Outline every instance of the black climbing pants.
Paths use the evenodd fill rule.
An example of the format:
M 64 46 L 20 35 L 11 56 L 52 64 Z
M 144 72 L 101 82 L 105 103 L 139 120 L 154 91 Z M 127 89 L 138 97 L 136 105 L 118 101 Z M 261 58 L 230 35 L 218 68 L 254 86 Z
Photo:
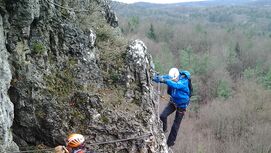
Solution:
M 177 108 L 173 102 L 169 102 L 169 103 L 163 111 L 160 116 L 160 118 L 163 123 L 163 131 L 166 132 L 167 130 L 167 117 L 171 114 L 176 110 L 176 112 L 174 122 L 171 129 L 169 136 L 167 140 L 167 145 L 169 146 L 173 146 L 175 142 L 180 125 L 185 112 L 185 109 L 179 108 Z

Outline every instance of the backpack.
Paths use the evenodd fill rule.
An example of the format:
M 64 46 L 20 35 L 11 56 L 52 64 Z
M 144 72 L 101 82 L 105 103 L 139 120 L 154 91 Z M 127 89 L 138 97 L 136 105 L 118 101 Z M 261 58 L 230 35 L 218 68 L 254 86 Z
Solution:
M 189 95 L 189 99 L 193 94 L 193 88 L 191 78 L 189 78 L 188 81 Z M 171 89 L 169 86 L 167 89 L 167 94 L 171 95 Z
M 189 96 L 190 98 L 193 94 L 193 88 L 191 80 L 191 78 L 189 78 L 188 81 L 188 85 L 190 93 L 189 92 Z

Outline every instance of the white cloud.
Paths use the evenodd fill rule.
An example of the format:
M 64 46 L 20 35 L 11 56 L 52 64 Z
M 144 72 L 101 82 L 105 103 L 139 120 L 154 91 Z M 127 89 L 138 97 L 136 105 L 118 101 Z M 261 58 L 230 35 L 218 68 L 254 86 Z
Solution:
M 117 1 L 125 3 L 130 3 L 139 2 L 143 2 L 158 3 L 173 3 L 186 2 L 201 1 L 206 1 L 204 0 L 114 0 L 112 1 Z

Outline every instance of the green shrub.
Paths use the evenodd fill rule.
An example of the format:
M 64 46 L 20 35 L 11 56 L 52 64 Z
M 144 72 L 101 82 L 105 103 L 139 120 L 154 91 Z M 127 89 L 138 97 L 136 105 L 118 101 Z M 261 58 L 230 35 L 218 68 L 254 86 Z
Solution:
M 216 91 L 216 96 L 224 99 L 230 98 L 229 97 L 231 94 L 231 90 L 227 81 L 223 80 L 219 80 Z
M 133 17 L 129 18 L 128 25 L 128 31 L 131 32 L 135 32 L 139 25 L 139 17 L 137 16 L 131 16 Z
M 32 45 L 33 51 L 31 52 L 37 55 L 41 55 L 44 54 L 44 53 L 46 50 L 45 46 L 40 42 L 37 42 L 33 43 L 33 47 Z
M 267 89 L 271 89 L 271 68 L 268 73 L 263 77 L 263 81 L 262 82 L 265 88 L 266 87 Z
M 188 68 L 191 67 L 192 59 L 193 54 L 192 56 L 193 51 L 191 47 L 188 47 L 182 50 L 181 51 L 180 60 L 182 67 L 182 68 L 186 69 L 190 69 Z
M 208 71 L 209 66 L 210 68 L 209 63 L 210 65 L 209 61 L 209 57 L 205 55 L 202 57 L 197 57 L 195 56 L 192 61 L 192 67 L 194 74 L 199 75 L 203 75 L 207 73 Z
M 100 119 L 102 122 L 106 124 L 109 123 L 109 119 L 104 115 L 102 115 Z
M 243 73 L 244 78 L 246 79 L 250 79 L 255 78 L 257 73 L 255 69 L 249 68 L 247 69 L 245 69 Z
M 271 89 L 271 68 L 268 72 L 264 73 L 264 69 L 263 71 L 260 67 L 257 67 L 253 69 L 251 68 L 246 69 L 243 73 L 245 79 L 250 80 L 254 80 L 259 83 L 263 85 L 266 89 Z
M 157 40 L 157 36 L 155 31 L 154 28 L 153 24 L 150 24 L 150 27 L 146 35 L 147 35 L 148 38 L 155 41 Z

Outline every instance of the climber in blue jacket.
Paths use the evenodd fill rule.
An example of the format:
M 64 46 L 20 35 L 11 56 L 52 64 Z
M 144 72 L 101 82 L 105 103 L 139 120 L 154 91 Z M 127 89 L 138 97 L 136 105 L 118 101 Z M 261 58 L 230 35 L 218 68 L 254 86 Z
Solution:
M 154 77 L 153 81 L 159 83 L 159 82 L 167 84 L 168 88 L 167 92 L 170 96 L 170 101 L 163 111 L 160 116 L 160 118 L 163 123 L 163 131 L 166 132 L 167 130 L 167 117 L 176 110 L 176 112 L 175 119 L 170 132 L 169 136 L 167 140 L 167 144 L 169 147 L 174 145 L 181 122 L 187 108 L 189 104 L 190 98 L 191 93 L 189 84 L 191 84 L 191 79 L 190 81 L 191 76 L 189 72 L 188 71 L 184 71 L 178 72 L 180 71 L 176 68 L 171 68 L 168 75 L 156 76 Z

